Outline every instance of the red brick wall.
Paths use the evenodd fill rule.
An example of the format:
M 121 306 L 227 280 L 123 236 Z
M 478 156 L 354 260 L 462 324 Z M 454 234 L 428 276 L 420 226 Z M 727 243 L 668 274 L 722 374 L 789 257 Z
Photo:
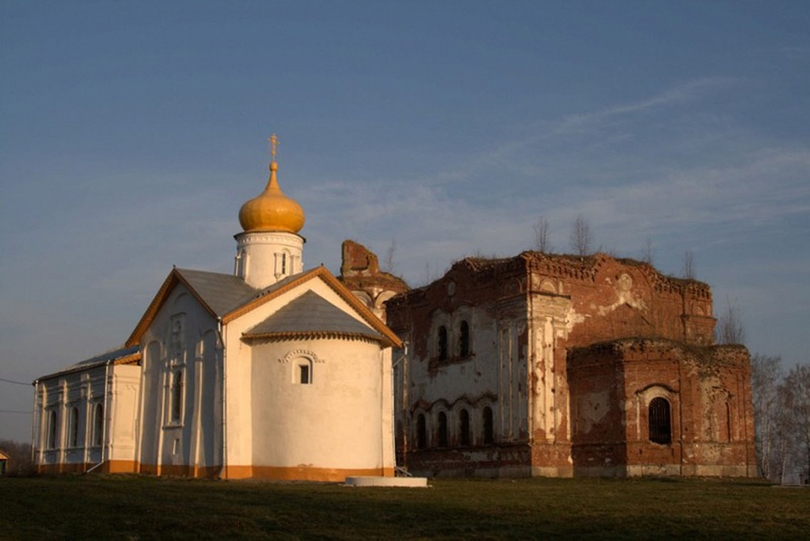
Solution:
M 698 474 L 703 475 L 748 475 L 756 461 L 753 452 L 753 420 L 750 408 L 749 362 L 747 350 L 738 346 L 709 347 L 689 346 L 666 340 L 622 340 L 575 350 L 569 357 L 568 369 L 572 408 L 576 406 L 572 452 L 575 468 L 636 467 L 635 472 Z M 649 441 L 648 406 L 653 396 L 662 396 L 670 402 L 672 443 L 664 446 Z

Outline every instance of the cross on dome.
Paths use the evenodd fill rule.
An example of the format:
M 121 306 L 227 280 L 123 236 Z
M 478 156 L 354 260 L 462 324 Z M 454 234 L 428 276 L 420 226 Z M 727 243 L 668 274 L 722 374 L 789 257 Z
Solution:
M 287 232 L 297 234 L 305 223 L 305 214 L 298 203 L 284 194 L 280 188 L 277 179 L 278 165 L 276 161 L 277 147 L 279 140 L 275 133 L 268 140 L 272 157 L 270 165 L 270 177 L 265 190 L 261 194 L 242 205 L 239 214 L 240 224 L 245 232 L 255 232 L 259 231 L 272 232 Z
M 277 148 L 279 140 L 275 133 L 274 133 L 267 139 L 270 144 L 270 149 L 272 157 L 272 161 L 275 162 Z

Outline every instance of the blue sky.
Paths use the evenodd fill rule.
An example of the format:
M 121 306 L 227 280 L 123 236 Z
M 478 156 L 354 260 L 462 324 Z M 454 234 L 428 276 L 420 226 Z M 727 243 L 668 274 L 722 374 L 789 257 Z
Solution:
M 717 314 L 729 300 L 740 307 L 751 352 L 782 356 L 786 365 L 809 362 L 803 343 L 810 315 L 810 2 L 527 1 L 301 2 L 123 2 L 4 0 L 0 5 L 0 378 L 26 382 L 123 343 L 173 265 L 231 273 L 240 204 L 261 192 L 267 178 L 269 133 L 279 134 L 280 186 L 306 210 L 304 265 L 339 269 L 341 240 L 352 237 L 382 255 L 395 242 L 395 271 L 418 286 L 465 255 L 512 255 L 533 247 L 533 225 L 541 214 L 549 221 L 554 250 L 567 253 L 572 222 L 581 213 L 592 227 L 596 246 L 616 255 L 640 258 L 649 240 L 659 270 L 678 275 L 687 249 L 693 253 L 698 278 L 712 284 Z M 0 438 L 29 439 L 30 415 L 2 412 L 31 410 L 32 388 L 0 381 Z

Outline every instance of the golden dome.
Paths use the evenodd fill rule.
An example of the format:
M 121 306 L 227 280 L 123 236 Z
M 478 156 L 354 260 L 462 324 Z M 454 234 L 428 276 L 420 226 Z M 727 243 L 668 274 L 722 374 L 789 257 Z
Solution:
M 298 233 L 305 223 L 305 217 L 302 207 L 295 201 L 287 197 L 281 190 L 276 179 L 277 164 L 274 160 L 270 165 L 270 177 L 264 192 L 242 205 L 239 214 L 239 220 L 244 232 L 265 231 Z

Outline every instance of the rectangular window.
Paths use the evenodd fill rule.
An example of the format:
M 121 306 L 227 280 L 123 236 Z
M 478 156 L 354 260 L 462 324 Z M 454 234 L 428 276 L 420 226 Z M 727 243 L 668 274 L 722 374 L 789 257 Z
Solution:
M 299 376 L 300 374 L 299 382 L 302 384 L 311 384 L 310 375 L 310 370 L 308 365 L 299 365 Z

